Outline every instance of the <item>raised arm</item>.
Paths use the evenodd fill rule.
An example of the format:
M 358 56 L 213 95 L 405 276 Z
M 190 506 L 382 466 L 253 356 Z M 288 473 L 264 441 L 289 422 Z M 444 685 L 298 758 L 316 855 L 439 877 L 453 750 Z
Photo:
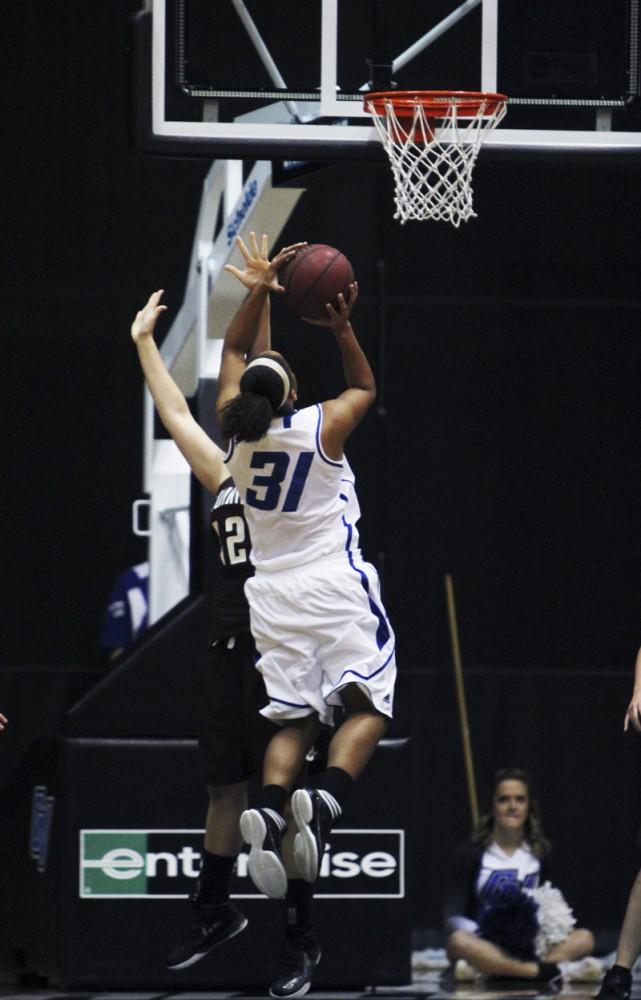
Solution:
M 270 261 L 268 257 L 268 237 L 263 235 L 259 249 L 255 233 L 250 233 L 251 250 L 247 248 L 239 236 L 236 241 L 245 263 L 244 270 L 227 264 L 225 269 L 236 277 L 250 290 L 229 326 L 224 339 L 218 390 L 217 411 L 219 415 L 227 402 L 240 392 L 240 380 L 245 369 L 248 358 L 268 348 L 264 335 L 269 322 L 269 291 L 284 291 L 277 278 L 278 270 L 304 243 L 298 243 L 284 248 Z
M 153 335 L 157 319 L 166 307 L 159 302 L 164 291 L 160 290 L 152 294 L 143 309 L 138 312 L 131 328 L 131 335 L 136 347 L 143 372 L 161 421 L 199 480 L 210 492 L 215 493 L 228 474 L 223 462 L 223 453 L 193 418 L 185 398 L 168 371 L 156 346 Z
M 241 269 L 230 264 L 225 266 L 226 270 L 240 281 L 249 292 L 262 276 L 265 264 L 269 265 L 268 246 L 268 238 L 266 234 L 262 236 L 260 249 L 258 245 L 255 233 L 251 232 L 249 236 L 251 252 L 247 247 L 240 236 L 236 236 L 236 245 L 243 258 L 245 266 Z M 269 297 L 266 298 L 258 320 L 257 334 L 253 344 L 248 353 L 248 359 L 271 349 L 270 302 Z
M 346 439 L 363 418 L 376 398 L 376 384 L 371 367 L 357 339 L 350 321 L 350 314 L 358 294 L 358 284 L 353 282 L 350 287 L 347 303 L 341 293 L 338 297 L 338 310 L 327 304 L 328 319 L 320 321 L 312 321 L 317 325 L 329 326 L 333 332 L 341 354 L 345 379 L 348 387 L 336 398 L 322 403 L 324 417 L 321 437 L 323 448 L 330 458 L 341 459 Z
M 641 734 L 641 649 L 639 649 L 635 663 L 635 670 L 633 691 L 629 706 L 626 712 L 624 723 L 624 731 L 627 731 L 630 724 Z
M 258 331 L 252 347 L 248 353 L 248 360 L 252 360 L 255 357 L 267 351 L 271 350 L 271 306 L 269 297 L 267 297 L 264 303 L 258 322 Z

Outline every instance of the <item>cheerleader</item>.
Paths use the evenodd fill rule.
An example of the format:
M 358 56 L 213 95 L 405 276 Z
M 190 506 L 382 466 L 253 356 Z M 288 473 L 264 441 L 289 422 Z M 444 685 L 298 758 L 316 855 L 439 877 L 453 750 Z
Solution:
M 595 958 L 586 959 L 594 949 L 594 937 L 591 931 L 574 927 L 574 918 L 558 891 L 549 886 L 548 857 L 550 846 L 543 833 L 538 807 L 530 792 L 531 780 L 525 772 L 514 768 L 499 770 L 494 777 L 491 811 L 483 817 L 475 834 L 455 851 L 445 906 L 446 949 L 457 979 L 473 979 L 478 972 L 486 976 L 554 983 L 564 978 L 597 980 L 602 972 L 601 963 Z M 555 933 L 546 935 L 540 921 L 542 902 L 537 902 L 536 894 L 544 891 L 547 903 L 553 896 L 557 911 L 554 915 Z

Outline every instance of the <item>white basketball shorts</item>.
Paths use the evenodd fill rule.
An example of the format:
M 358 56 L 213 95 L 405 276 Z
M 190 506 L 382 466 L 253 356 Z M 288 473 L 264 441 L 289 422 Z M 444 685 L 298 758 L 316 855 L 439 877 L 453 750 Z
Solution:
M 381 601 L 378 574 L 374 568 L 354 552 L 332 555 L 309 565 L 280 571 L 258 573 L 244 584 L 250 607 L 251 626 L 259 656 L 257 666 L 263 675 L 270 702 L 261 713 L 278 724 L 308 715 L 311 709 L 317 712 L 323 724 L 332 724 L 332 707 L 341 704 L 340 690 L 349 684 L 356 683 L 378 711 L 391 718 L 396 671 L 394 635 Z

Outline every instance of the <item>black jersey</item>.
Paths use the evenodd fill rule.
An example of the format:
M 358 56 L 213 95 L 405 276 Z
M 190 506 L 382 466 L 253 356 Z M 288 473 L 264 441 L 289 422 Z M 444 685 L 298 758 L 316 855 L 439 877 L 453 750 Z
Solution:
M 215 575 L 210 622 L 210 642 L 221 637 L 250 632 L 249 609 L 244 592 L 244 584 L 247 578 L 253 575 L 254 569 L 250 559 L 251 542 L 242 504 L 231 476 L 220 485 L 210 512 L 210 521 L 213 534 L 217 543 L 220 559 L 219 571 Z

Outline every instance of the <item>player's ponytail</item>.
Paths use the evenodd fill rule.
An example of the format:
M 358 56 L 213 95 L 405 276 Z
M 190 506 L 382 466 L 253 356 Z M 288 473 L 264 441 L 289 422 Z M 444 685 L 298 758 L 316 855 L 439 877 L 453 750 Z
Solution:
M 289 399 L 292 382 L 290 370 L 284 364 L 272 357 L 260 356 L 252 361 L 247 367 L 240 381 L 241 392 L 224 406 L 221 413 L 222 432 L 226 438 L 250 442 L 257 441 L 266 435 L 273 418 Z
M 267 432 L 274 414 L 271 404 L 266 397 L 252 392 L 242 392 L 224 405 L 221 414 L 221 421 L 223 434 L 225 438 L 251 442 L 260 440 Z

